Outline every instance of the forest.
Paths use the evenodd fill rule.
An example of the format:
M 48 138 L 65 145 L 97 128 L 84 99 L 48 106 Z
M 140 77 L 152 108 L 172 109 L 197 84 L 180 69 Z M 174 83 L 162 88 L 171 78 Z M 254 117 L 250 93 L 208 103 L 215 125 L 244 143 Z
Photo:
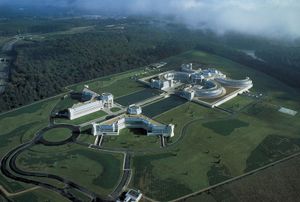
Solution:
M 95 27 L 91 30 L 83 33 L 52 35 L 40 41 L 26 40 L 14 47 L 12 54 L 14 59 L 11 65 L 11 71 L 10 80 L 4 93 L 0 98 L 0 111 L 4 111 L 28 104 L 63 92 L 64 87 L 75 83 L 140 67 L 191 49 L 200 49 L 232 60 L 268 74 L 296 88 L 300 88 L 300 48 L 282 45 L 255 38 L 248 38 L 238 35 L 233 35 L 236 40 L 227 36 L 217 36 L 211 33 L 187 28 L 183 25 L 175 24 L 164 21 L 157 21 L 146 19 L 131 18 L 121 19 L 112 19 L 108 18 L 99 20 L 74 19 L 68 20 L 36 20 L 23 23 L 22 33 L 32 32 L 37 33 L 43 33 L 68 30 L 73 27 L 85 25 Z M 261 44 L 254 47 L 256 55 L 265 61 L 255 60 L 239 50 L 249 48 L 249 44 Z M 12 35 L 18 32 L 17 26 L 3 29 L 0 35 Z M 119 25 L 125 28 L 119 29 L 107 29 L 112 24 Z M 11 24 L 20 24 L 20 18 Z M 3 22 L 0 26 L 4 27 Z

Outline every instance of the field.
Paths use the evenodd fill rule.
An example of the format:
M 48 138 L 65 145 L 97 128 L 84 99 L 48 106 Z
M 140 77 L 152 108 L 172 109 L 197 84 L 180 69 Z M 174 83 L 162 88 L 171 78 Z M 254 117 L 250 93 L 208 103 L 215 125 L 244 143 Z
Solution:
M 59 129 L 53 129 L 44 133 L 43 137 L 46 141 L 53 142 L 57 142 L 62 141 L 68 139 L 72 135 L 70 130 L 66 129 L 61 129 L 57 128 Z
M 107 148 L 122 149 L 128 149 L 134 152 L 132 165 L 133 173 L 129 186 L 141 190 L 143 194 L 156 200 L 171 200 L 242 174 L 300 151 L 300 115 L 292 116 L 278 112 L 279 107 L 286 107 L 300 112 L 300 93 L 269 76 L 223 58 L 197 51 L 190 51 L 168 59 L 168 68 L 172 67 L 177 68 L 183 63 L 192 62 L 200 64 L 207 64 L 220 70 L 234 78 L 243 78 L 247 76 L 253 79 L 254 85 L 253 92 L 264 95 L 258 99 L 247 96 L 240 96 L 220 106 L 234 113 L 227 113 L 221 110 L 207 108 L 173 96 L 147 105 L 143 109 L 144 113 L 158 122 L 175 125 L 175 137 L 167 140 L 168 148 L 160 149 L 159 139 L 151 137 L 146 137 L 142 131 L 125 129 L 119 137 L 106 137 L 103 146 Z M 50 147 L 36 146 L 21 155 L 18 162 L 21 167 L 27 170 L 40 171 L 45 171 L 71 179 L 93 191 L 103 195 L 109 194 L 118 182 L 123 161 L 122 156 L 104 153 L 78 145 L 67 145 L 59 147 Z M 63 100 L 58 97 L 23 108 L 0 116 L 0 138 L 1 142 L 0 153 L 2 157 L 8 150 L 23 142 L 30 140 L 38 130 L 48 125 L 48 116 L 53 108 L 60 110 L 73 104 L 71 100 L 67 98 Z M 79 92 L 85 84 L 98 93 L 107 92 L 112 92 L 117 99 L 125 99 L 128 94 L 138 94 L 146 88 L 134 80 L 134 76 L 146 75 L 143 69 L 138 69 L 119 74 L 101 78 L 68 87 Z M 1 184 L 9 191 L 19 191 L 32 186 L 14 182 L 0 175 Z M 79 124 L 105 115 L 99 114 L 93 114 L 84 118 L 77 123 L 71 121 L 66 123 Z M 92 143 L 95 138 L 84 133 L 79 136 L 79 142 Z M 48 138 L 61 138 L 63 131 L 52 131 L 55 135 L 47 134 Z M 231 197 L 230 193 L 222 192 L 218 196 L 222 198 Z M 205 196 L 204 201 L 212 199 L 211 196 Z
M 160 141 L 158 137 L 150 137 L 146 136 L 146 131 L 139 130 L 135 129 L 136 130 L 130 129 L 125 129 L 120 132 L 120 135 L 116 137 L 112 136 L 108 137 L 105 137 L 103 144 L 104 147 L 111 148 L 117 148 L 128 149 L 132 150 L 137 151 L 141 150 L 142 151 L 150 149 L 159 149 L 160 147 Z
M 168 200 L 199 190 L 208 186 L 239 175 L 299 151 L 300 115 L 294 117 L 278 113 L 279 106 L 287 106 L 299 111 L 299 95 L 296 91 L 264 74 L 254 71 L 226 59 L 200 52 L 189 52 L 171 60 L 173 61 L 180 60 L 211 64 L 235 78 L 242 78 L 249 75 L 254 81 L 254 92 L 262 92 L 265 96 L 262 100 L 256 100 L 240 97 L 229 102 L 225 108 L 235 106 L 233 115 L 216 110 L 209 109 L 192 103 L 187 103 L 173 110 L 167 112 L 154 118 L 162 122 L 176 124 L 176 135 L 170 144 L 169 149 L 163 154 L 150 153 L 146 155 L 136 156 L 134 160 L 134 177 L 131 183 L 131 187 L 139 187 L 148 197 L 160 200 Z
M 1 158 L 11 149 L 17 146 L 22 143 L 32 139 L 36 132 L 48 124 L 48 115 L 51 111 L 58 101 L 59 100 L 55 98 L 45 101 L 23 108 L 0 116 L 0 156 Z M 30 185 L 26 185 L 18 182 L 13 181 L 13 182 L 2 175 L 0 175 L 0 181 L 2 185 L 8 190 L 12 192 L 23 190 L 25 188 L 30 187 Z
M 299 174 L 300 158 L 296 157 L 287 161 L 266 169 L 250 176 L 241 179 L 226 185 L 221 186 L 215 189 L 187 199 L 185 201 L 189 202 L 206 201 L 214 202 L 221 201 L 237 201 L 250 202 L 255 201 L 259 202 L 268 201 L 298 201 L 299 197 L 299 179 Z
M 54 147 L 35 146 L 31 149 L 21 154 L 17 162 L 19 167 L 25 170 L 44 172 L 58 175 L 77 183 L 100 195 L 106 196 L 112 192 L 120 177 L 121 169 L 122 155 L 102 153 L 98 151 L 89 149 L 90 148 L 74 145 L 68 145 L 64 146 Z
M 17 202 L 28 201 L 32 202 L 49 201 L 53 201 L 68 202 L 68 200 L 56 193 L 48 190 L 40 188 L 33 191 L 22 194 L 17 196 L 11 197 L 11 200 Z

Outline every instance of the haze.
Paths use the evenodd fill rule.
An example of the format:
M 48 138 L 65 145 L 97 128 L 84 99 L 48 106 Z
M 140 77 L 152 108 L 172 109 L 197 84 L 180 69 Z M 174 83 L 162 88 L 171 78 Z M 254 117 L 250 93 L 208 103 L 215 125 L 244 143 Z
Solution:
M 212 30 L 220 35 L 230 31 L 273 38 L 295 39 L 300 37 L 300 28 L 299 24 L 300 18 L 300 0 L 287 0 L 283 1 L 279 0 L 112 0 L 88 0 L 84 1 L 76 0 L 48 0 L 44 1 L 34 0 L 18 0 L 13 2 L 9 0 L 0 0 L 1 4 L 30 5 L 47 5 L 63 7 L 88 11 L 99 12 L 100 15 L 102 11 L 114 13 L 156 16 L 154 15 L 165 16 L 173 16 L 176 21 L 186 23 L 189 27 Z

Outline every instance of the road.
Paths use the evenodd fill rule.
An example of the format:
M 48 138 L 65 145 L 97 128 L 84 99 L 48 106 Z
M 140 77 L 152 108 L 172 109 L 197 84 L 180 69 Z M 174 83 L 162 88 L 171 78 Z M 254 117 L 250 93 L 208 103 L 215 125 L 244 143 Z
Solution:
M 96 193 L 94 193 L 79 185 L 65 178 L 55 175 L 47 173 L 37 172 L 30 172 L 19 169 L 16 162 L 19 155 L 23 152 L 29 149 L 37 144 L 42 144 L 46 146 L 58 146 L 71 143 L 78 143 L 76 141 L 80 134 L 80 128 L 79 126 L 64 124 L 56 124 L 51 116 L 55 107 L 54 106 L 49 116 L 49 122 L 48 126 L 42 129 L 36 133 L 34 138 L 30 141 L 26 143 L 22 144 L 8 152 L 1 160 L 0 168 L 2 172 L 5 176 L 14 180 L 29 184 L 31 184 L 49 189 L 58 193 L 72 201 L 81 201 L 72 191 L 76 190 L 81 193 L 90 198 L 90 201 L 94 202 L 101 201 L 115 201 L 120 195 L 129 182 L 131 175 L 130 163 L 131 159 L 131 155 L 129 152 L 125 153 L 125 152 L 112 149 L 111 150 L 107 149 L 106 150 L 100 149 L 105 152 L 116 152 L 124 154 L 124 158 L 123 173 L 122 177 L 115 189 L 110 195 L 109 198 L 102 198 Z M 58 142 L 50 142 L 46 140 L 43 136 L 46 132 L 56 128 L 66 128 L 72 131 L 72 136 L 65 140 Z M 54 186 L 54 185 L 47 183 L 42 180 L 44 178 L 46 178 L 54 180 L 64 184 L 64 188 Z M 34 180 L 30 177 L 40 178 L 41 180 Z M 8 191 L 4 192 L 7 195 Z
M 93 202 L 100 201 L 112 201 L 105 199 L 101 198 L 98 194 L 94 193 L 79 185 L 69 180 L 62 177 L 51 174 L 39 172 L 29 172 L 21 170 L 17 166 L 16 161 L 19 155 L 26 150 L 37 144 L 43 144 L 46 146 L 54 146 L 63 145 L 69 143 L 74 142 L 79 135 L 79 127 L 70 125 L 62 124 L 57 125 L 52 125 L 42 129 L 38 132 L 33 140 L 29 142 L 22 144 L 17 147 L 13 149 L 4 156 L 1 161 L 1 171 L 5 176 L 14 180 L 35 185 L 49 189 L 58 193 L 72 201 L 82 201 L 69 190 L 69 187 L 89 197 Z M 54 128 L 67 128 L 72 130 L 72 136 L 66 140 L 59 142 L 54 142 L 56 143 L 46 141 L 43 137 L 43 134 Z M 47 178 L 55 180 L 60 182 L 64 184 L 66 188 L 60 188 L 44 182 L 42 181 L 32 180 L 25 177 L 30 177 Z

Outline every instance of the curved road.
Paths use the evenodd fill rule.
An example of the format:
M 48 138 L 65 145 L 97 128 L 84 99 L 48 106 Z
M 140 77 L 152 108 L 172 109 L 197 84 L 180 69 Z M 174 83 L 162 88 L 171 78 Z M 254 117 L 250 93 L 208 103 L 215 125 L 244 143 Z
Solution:
M 74 189 L 89 197 L 93 202 L 100 201 L 110 201 L 105 199 L 100 198 L 100 196 L 73 182 L 64 178 L 52 174 L 35 172 L 30 172 L 24 171 L 18 168 L 16 164 L 16 160 L 21 153 L 33 146 L 37 144 L 43 144 L 46 146 L 56 146 L 63 145 L 67 143 L 74 142 L 79 135 L 80 131 L 79 127 L 71 125 L 64 124 L 54 125 L 50 124 L 51 126 L 44 128 L 38 132 L 33 140 L 27 143 L 22 144 L 15 148 L 9 152 L 2 158 L 1 163 L 1 170 L 4 175 L 9 178 L 26 183 L 32 184 L 46 188 L 55 191 L 72 201 L 78 202 L 82 200 L 77 199 L 70 191 L 69 189 L 65 189 L 59 188 L 47 183 L 39 181 L 26 178 L 24 177 L 32 177 L 47 178 L 56 180 L 64 184 L 66 187 Z M 72 136 L 64 141 L 58 142 L 50 142 L 44 139 L 43 136 L 44 133 L 55 128 L 69 128 L 72 132 Z

